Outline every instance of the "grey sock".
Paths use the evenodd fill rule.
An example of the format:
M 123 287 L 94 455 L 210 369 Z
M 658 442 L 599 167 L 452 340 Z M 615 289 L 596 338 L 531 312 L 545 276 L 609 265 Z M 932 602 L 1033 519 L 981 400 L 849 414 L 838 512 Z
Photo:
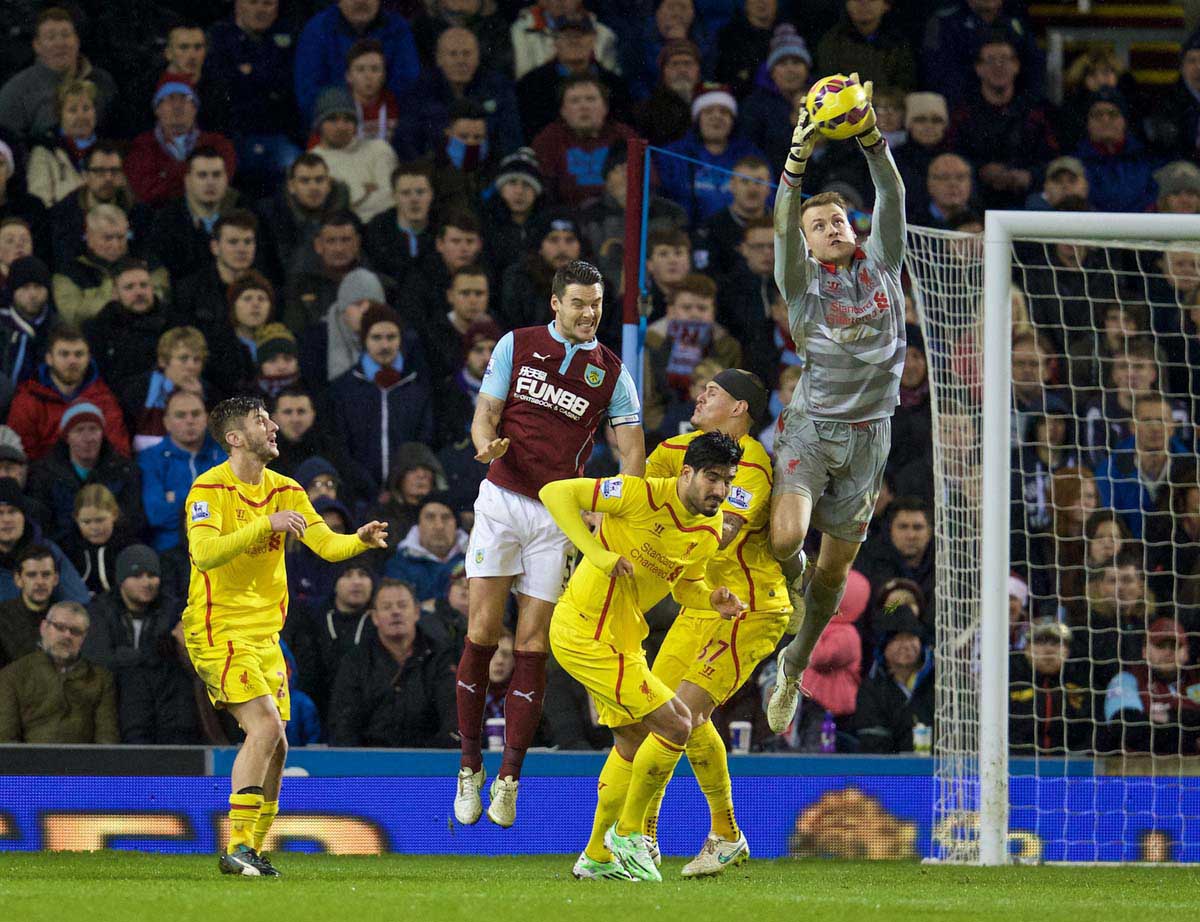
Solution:
M 797 677 L 807 665 L 810 655 L 826 625 L 836 612 L 845 588 L 844 580 L 834 587 L 829 586 L 825 579 L 824 571 L 817 569 L 807 587 L 805 613 L 801 626 L 785 650 L 786 670 L 789 676 Z
M 804 570 L 804 565 L 799 551 L 796 554 L 784 560 L 780 561 L 780 566 L 785 579 L 788 585 L 791 586 L 795 579 L 803 574 Z

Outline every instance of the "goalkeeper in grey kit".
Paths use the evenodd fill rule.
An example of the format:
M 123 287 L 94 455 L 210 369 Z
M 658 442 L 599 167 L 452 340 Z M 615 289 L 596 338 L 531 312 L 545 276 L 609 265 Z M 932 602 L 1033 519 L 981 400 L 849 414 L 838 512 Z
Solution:
M 855 139 L 867 160 L 876 193 L 870 235 L 860 249 L 843 198 L 836 193 L 821 193 L 801 202 L 801 186 L 806 165 L 815 145 L 817 126 L 802 105 L 775 204 L 775 280 L 787 304 L 790 330 L 805 367 L 791 402 L 782 415 L 777 441 L 770 531 L 772 553 L 781 563 L 797 613 L 795 637 L 779 655 L 775 687 L 766 711 L 772 731 L 782 732 L 793 718 L 800 691 L 800 679 L 815 643 L 839 604 L 848 573 L 865 537 L 878 495 L 891 443 L 891 418 L 898 403 L 906 346 L 901 268 L 905 253 L 904 186 L 870 104 L 872 84 L 864 84 L 868 104 Z M 815 567 L 808 564 L 801 548 L 811 522 L 823 535 Z

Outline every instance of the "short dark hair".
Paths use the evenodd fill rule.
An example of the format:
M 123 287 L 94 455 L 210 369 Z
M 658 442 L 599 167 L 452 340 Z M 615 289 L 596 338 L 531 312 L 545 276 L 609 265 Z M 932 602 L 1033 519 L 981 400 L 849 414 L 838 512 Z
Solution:
M 424 177 L 433 186 L 433 170 L 430 163 L 418 160 L 401 163 L 391 172 L 390 183 L 393 188 L 399 178 L 405 176 L 417 176 Z
M 444 237 L 446 230 L 451 227 L 470 233 L 481 234 L 481 224 L 478 218 L 469 211 L 461 209 L 455 209 L 448 212 L 440 221 L 438 226 L 437 237 Z
M 62 322 L 54 326 L 49 332 L 45 349 L 48 353 L 60 342 L 69 342 L 88 341 L 80 328 L 68 323 Z
M 738 173 L 747 169 L 765 169 L 770 173 L 770 166 L 764 158 L 756 154 L 746 154 L 739 158 L 733 165 L 733 172 Z
M 450 286 L 459 276 L 478 277 L 483 277 L 488 278 L 489 274 L 486 268 L 479 263 L 471 263 L 456 269 L 451 273 L 450 280 Z
M 96 141 L 85 153 L 82 159 L 82 164 L 85 170 L 89 168 L 94 157 L 99 154 L 114 155 L 120 157 L 122 164 L 124 161 L 124 154 L 121 148 L 114 143 L 109 141 Z
M 169 412 L 171 405 L 175 400 L 190 397 L 200 400 L 202 406 L 207 406 L 202 394 L 197 391 L 176 387 L 166 396 L 163 408 L 164 414 Z
M 573 74 L 560 81 L 558 87 L 558 101 L 561 106 L 566 94 L 569 90 L 581 85 L 592 85 L 597 88 L 606 104 L 610 98 L 610 91 L 603 81 L 597 76 L 587 72 L 578 74 Z
M 754 217 L 746 220 L 742 229 L 741 241 L 745 242 L 752 231 L 764 229 L 774 230 L 774 224 L 773 217 L 769 214 Z
M 715 430 L 703 434 L 691 441 L 686 450 L 682 463 L 696 471 L 700 471 L 718 468 L 728 468 L 736 466 L 742 458 L 743 450 L 736 440 L 724 433 Z
M 318 154 L 309 151 L 299 155 L 291 164 L 288 169 L 287 176 L 289 179 L 294 178 L 294 173 L 298 167 L 319 167 L 324 168 L 328 173 L 328 165 L 324 159 Z
M 223 400 L 214 407 L 209 416 L 209 431 L 222 449 L 227 451 L 226 435 L 251 413 L 261 410 L 265 412 L 265 404 L 259 396 L 242 395 Z
M 313 406 L 315 411 L 316 402 L 308 389 L 300 385 L 292 385 L 281 390 L 274 399 L 273 403 L 272 410 L 277 407 L 280 400 L 286 397 L 293 398 L 307 398 Z
M 59 564 L 52 551 L 47 545 L 40 543 L 31 543 L 18 554 L 14 562 L 14 573 L 20 573 L 24 563 L 28 561 L 38 561 L 48 558 L 52 560 L 55 571 L 59 572 Z
M 1139 543 L 1133 543 L 1125 542 L 1118 553 L 1116 559 L 1115 565 L 1119 569 L 1124 567 L 1133 566 L 1143 571 L 1145 567 L 1145 558 L 1143 549 Z
M 378 39 L 370 38 L 364 38 L 356 41 L 351 45 L 346 55 L 346 64 L 347 68 L 359 57 L 369 54 L 378 54 L 384 58 L 385 64 L 387 59 L 383 44 Z
M 591 263 L 577 258 L 567 263 L 556 270 L 552 284 L 552 291 L 555 297 L 561 300 L 565 295 L 566 288 L 572 284 L 589 285 L 604 284 L 603 276 L 599 269 Z
M 137 257 L 126 256 L 120 259 L 114 266 L 112 276 L 114 280 L 125 272 L 139 270 L 149 273 L 150 271 L 148 263 L 144 260 Z
M 928 524 L 932 525 L 932 519 L 931 510 L 927 502 L 921 497 L 910 495 L 894 498 L 888 507 L 889 523 L 900 512 L 919 512 L 924 516 Z
M 411 582 L 400 579 L 388 577 L 382 577 L 376 583 L 371 601 L 371 608 L 375 606 L 379 594 L 386 589 L 402 588 L 409 592 L 415 604 L 419 605 L 421 601 L 416 589 Z
M 190 172 L 193 162 L 198 159 L 220 159 L 224 165 L 224 159 L 220 151 L 210 145 L 201 145 L 192 150 L 185 159 L 186 165 L 186 172 Z
M 318 228 L 352 226 L 361 236 L 362 230 L 361 222 L 355 214 L 347 209 L 337 209 L 323 216 Z
M 652 256 L 655 249 L 660 246 L 683 247 L 691 249 L 691 241 L 686 231 L 680 228 L 661 228 L 648 233 L 646 244 L 646 256 Z
M 221 233 L 225 227 L 232 227 L 257 233 L 259 224 L 257 216 L 250 210 L 243 208 L 236 208 L 220 215 L 213 226 L 212 239 L 219 240 Z

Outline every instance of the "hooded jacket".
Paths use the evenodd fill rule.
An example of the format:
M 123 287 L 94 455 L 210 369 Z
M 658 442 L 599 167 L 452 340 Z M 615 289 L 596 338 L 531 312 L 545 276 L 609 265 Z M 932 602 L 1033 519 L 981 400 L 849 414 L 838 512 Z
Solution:
M 130 453 L 130 443 L 120 405 L 114 393 L 101 378 L 94 361 L 89 366 L 79 387 L 68 397 L 53 383 L 48 365 L 44 362 L 39 366 L 36 376 L 23 382 L 18 388 L 10 408 L 7 424 L 21 436 L 23 446 L 30 461 L 35 461 L 49 454 L 59 439 L 59 423 L 67 408 L 77 402 L 91 403 L 101 410 L 104 418 L 104 435 L 120 455 L 128 457 Z
M 843 717 L 854 713 L 861 680 L 862 647 L 856 623 L 865 610 L 871 595 L 869 581 L 860 573 L 851 569 L 844 595 L 838 610 L 820 636 L 802 676 L 801 683 L 806 693 L 819 705 L 829 711 L 836 717 Z
M 0 602 L 19 597 L 20 593 L 13 579 L 16 560 L 24 549 L 31 544 L 42 544 L 49 549 L 59 570 L 59 585 L 52 597 L 53 601 L 75 601 L 85 604 L 90 600 L 91 595 L 75 567 L 56 543 L 43 536 L 40 527 L 25 514 L 25 527 L 22 535 L 8 553 L 0 553 Z
M 877 649 L 875 661 L 859 690 L 855 710 L 855 722 L 861 751 L 865 753 L 884 753 L 909 752 L 913 749 L 912 732 L 915 725 L 921 723 L 932 728 L 934 724 L 934 698 L 935 690 L 933 652 L 922 639 L 921 660 L 910 687 L 903 686 L 894 679 L 886 664 L 884 652 L 891 639 L 902 631 L 922 637 L 923 628 L 908 606 L 902 606 L 894 611 L 882 613 L 881 639 Z
M 306 328 L 300 344 L 300 362 L 305 383 L 314 390 L 322 390 L 332 381 L 354 367 L 362 353 L 362 343 L 358 333 L 351 329 L 344 318 L 347 306 L 362 300 L 386 303 L 384 287 L 378 275 L 369 269 L 359 267 L 348 272 L 338 285 L 337 296 L 324 318 L 316 320 Z
M 439 558 L 421 544 L 419 540 L 419 526 L 413 525 L 387 562 L 383 570 L 386 577 L 404 580 L 414 587 L 419 602 L 441 599 L 448 593 L 450 576 L 456 565 L 464 561 L 468 542 L 468 534 L 461 529 L 457 530 L 455 543 L 446 556 Z

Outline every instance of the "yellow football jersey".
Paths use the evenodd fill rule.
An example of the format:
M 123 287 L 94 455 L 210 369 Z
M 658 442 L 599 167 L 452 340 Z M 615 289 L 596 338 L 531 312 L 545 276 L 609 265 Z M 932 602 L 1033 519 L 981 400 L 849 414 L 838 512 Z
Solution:
M 555 617 L 567 618 L 573 628 L 624 651 L 638 649 L 649 630 L 643 613 L 658 603 L 679 580 L 702 581 L 709 559 L 718 547 L 720 516 L 691 515 L 677 496 L 675 477 L 644 479 L 629 475 L 596 480 L 590 510 L 605 513 L 598 538 L 605 548 L 630 560 L 635 570 L 634 577 L 612 578 L 584 558 L 574 573 L 557 607 Z
M 792 607 L 779 564 L 770 551 L 768 537 L 772 483 L 772 464 L 763 445 L 747 434 L 738 441 L 743 453 L 736 476 L 722 510 L 744 519 L 742 529 L 732 542 L 710 560 L 707 573 L 708 580 L 712 586 L 726 586 L 746 604 L 750 612 L 791 611 Z M 703 432 L 694 431 L 662 441 L 647 459 L 647 477 L 675 477 L 680 473 L 687 446 Z
M 287 616 L 288 596 L 284 555 L 286 534 L 272 532 L 268 516 L 280 510 L 293 510 L 303 515 L 308 526 L 302 541 L 318 555 L 333 562 L 348 559 L 368 549 L 355 535 L 339 535 L 330 530 L 296 481 L 267 469 L 260 484 L 250 485 L 238 479 L 227 461 L 203 473 L 191 487 L 186 502 L 191 571 L 187 606 L 182 617 L 187 644 L 207 647 L 230 640 L 265 641 L 278 634 Z

